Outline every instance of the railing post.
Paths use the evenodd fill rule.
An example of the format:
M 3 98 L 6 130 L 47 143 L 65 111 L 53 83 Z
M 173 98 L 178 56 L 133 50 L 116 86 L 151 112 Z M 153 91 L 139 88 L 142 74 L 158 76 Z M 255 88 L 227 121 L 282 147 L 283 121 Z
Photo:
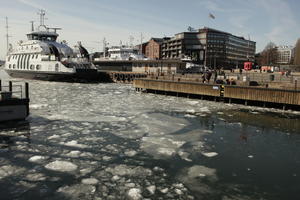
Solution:
M 2 82 L 0 78 L 0 91 L 2 91 Z
M 12 92 L 12 81 L 9 81 L 9 91 Z
M 25 86 L 25 95 L 26 99 L 29 99 L 29 85 L 26 81 Z

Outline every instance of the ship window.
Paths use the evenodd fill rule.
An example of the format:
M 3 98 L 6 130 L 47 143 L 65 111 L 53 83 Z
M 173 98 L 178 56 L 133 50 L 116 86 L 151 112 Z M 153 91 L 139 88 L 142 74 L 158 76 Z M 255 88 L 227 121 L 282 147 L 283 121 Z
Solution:
M 32 63 L 30 66 L 30 70 L 34 70 L 34 65 Z
M 15 69 L 16 65 L 14 63 L 13 65 L 13 69 Z
M 9 68 L 11 68 L 11 64 L 9 64 Z
M 42 65 L 36 65 L 36 69 L 39 70 L 40 70 L 41 66 Z
M 38 53 L 36 56 L 36 60 L 38 57 Z
M 32 55 L 32 59 L 34 59 L 34 55 Z
M 9 56 L 8 59 L 9 62 L 11 57 L 11 56 Z

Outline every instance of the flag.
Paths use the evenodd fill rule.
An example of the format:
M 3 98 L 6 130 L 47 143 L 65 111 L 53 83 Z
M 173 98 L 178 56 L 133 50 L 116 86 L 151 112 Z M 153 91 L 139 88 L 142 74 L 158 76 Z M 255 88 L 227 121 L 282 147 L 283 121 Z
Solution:
M 213 19 L 215 19 L 215 16 L 213 14 L 209 13 L 209 17 Z

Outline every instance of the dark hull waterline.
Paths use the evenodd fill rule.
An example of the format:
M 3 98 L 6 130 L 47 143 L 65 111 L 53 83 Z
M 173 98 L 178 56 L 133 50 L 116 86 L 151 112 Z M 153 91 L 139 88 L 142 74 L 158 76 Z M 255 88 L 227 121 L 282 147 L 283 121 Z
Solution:
M 75 73 L 53 73 L 41 72 L 23 71 L 19 71 L 5 70 L 8 75 L 14 78 L 32 79 L 41 80 L 51 81 L 70 82 L 101 82 L 100 77 L 96 69 L 92 69 L 87 71 L 78 71 Z

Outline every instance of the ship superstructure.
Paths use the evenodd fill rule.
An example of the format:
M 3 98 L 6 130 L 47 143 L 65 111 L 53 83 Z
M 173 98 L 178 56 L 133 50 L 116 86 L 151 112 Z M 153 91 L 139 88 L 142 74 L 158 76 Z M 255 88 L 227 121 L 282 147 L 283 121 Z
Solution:
M 69 47 L 65 41 L 61 42 L 57 42 L 58 35 L 57 31 L 60 28 L 50 28 L 44 25 L 44 21 L 45 11 L 41 10 L 40 17 L 41 24 L 35 32 L 32 25 L 32 31 L 27 35 L 28 41 L 24 42 L 20 41 L 15 49 L 10 46 L 7 57 L 6 56 L 5 70 L 11 77 L 29 78 L 65 81 L 80 80 L 84 79 L 87 81 L 96 79 L 97 71 L 96 69 L 90 61 L 88 51 L 79 42 L 77 47 L 81 53 L 77 54 Z

